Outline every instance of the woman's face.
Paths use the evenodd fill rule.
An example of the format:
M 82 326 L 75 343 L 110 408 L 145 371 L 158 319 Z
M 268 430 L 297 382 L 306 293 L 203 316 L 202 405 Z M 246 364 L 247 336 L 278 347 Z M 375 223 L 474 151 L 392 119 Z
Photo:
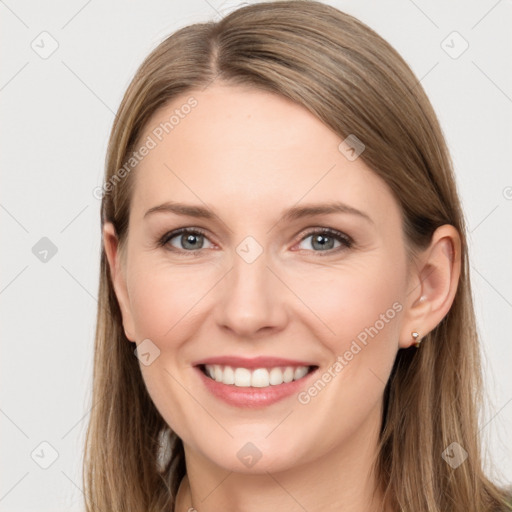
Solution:
M 365 453 L 380 428 L 382 395 L 398 349 L 404 341 L 401 325 L 407 293 L 407 263 L 399 207 L 385 183 L 356 156 L 358 152 L 339 148 L 343 140 L 307 110 L 279 96 L 252 89 L 214 85 L 179 97 L 154 115 L 140 141 L 149 148 L 136 170 L 123 272 L 116 276 L 116 291 L 122 307 L 125 332 L 139 347 L 140 366 L 149 394 L 167 423 L 183 440 L 188 456 L 232 471 L 247 472 L 279 471 L 337 453 Z

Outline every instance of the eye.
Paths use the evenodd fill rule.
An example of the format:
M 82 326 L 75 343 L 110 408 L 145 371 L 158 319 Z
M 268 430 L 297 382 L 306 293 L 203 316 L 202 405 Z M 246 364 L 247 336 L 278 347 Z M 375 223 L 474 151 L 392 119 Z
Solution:
M 181 228 L 165 234 L 159 241 L 159 245 L 167 247 L 171 250 L 175 250 L 178 252 L 192 252 L 207 248 L 213 247 L 213 245 L 206 237 L 205 233 L 201 230 L 197 228 Z M 209 243 L 211 247 L 204 247 L 205 242 Z
M 164 234 L 158 242 L 159 246 L 165 247 L 175 252 L 188 253 L 192 255 L 203 249 L 212 248 L 213 244 L 209 241 L 204 232 L 198 228 L 181 228 Z M 309 232 L 302 238 L 298 249 L 312 250 L 319 253 L 321 252 L 331 254 L 350 247 L 353 245 L 353 240 L 346 234 L 330 228 L 321 228 Z M 304 244 L 310 238 L 309 247 L 300 247 L 300 244 Z M 205 243 L 210 245 L 205 247 Z
M 306 236 L 301 239 L 301 245 L 309 239 L 311 240 L 307 244 L 309 247 L 304 248 L 307 250 L 313 249 L 313 252 L 325 252 L 330 254 L 351 247 L 354 241 L 346 234 L 330 228 L 323 228 L 308 232 Z

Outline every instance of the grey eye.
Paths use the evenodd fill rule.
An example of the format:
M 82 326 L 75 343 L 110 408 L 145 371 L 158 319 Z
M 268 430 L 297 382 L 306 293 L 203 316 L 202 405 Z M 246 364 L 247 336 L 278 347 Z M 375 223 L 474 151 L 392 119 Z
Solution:
M 308 245 L 311 247 L 300 247 L 303 248 L 308 249 L 312 248 L 316 251 L 322 251 L 335 249 L 342 244 L 332 235 L 321 233 L 315 233 L 310 235 L 309 235 L 302 240 L 301 244 L 305 242 L 306 240 L 311 239 Z M 336 241 L 338 244 L 336 247 Z
M 210 243 L 206 237 L 202 234 L 198 232 L 192 231 L 187 231 L 180 233 L 173 236 L 168 239 L 168 243 L 172 246 L 180 250 L 190 251 L 199 250 L 205 248 L 205 242 Z

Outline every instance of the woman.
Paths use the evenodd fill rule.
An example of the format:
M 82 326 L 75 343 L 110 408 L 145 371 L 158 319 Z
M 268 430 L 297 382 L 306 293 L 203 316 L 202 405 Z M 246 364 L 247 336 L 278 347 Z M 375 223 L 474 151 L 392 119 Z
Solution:
M 418 81 L 400 56 L 366 25 L 331 7 L 315 2 L 278 2 L 253 5 L 237 10 L 219 22 L 188 26 L 167 38 L 145 59 L 124 96 L 110 138 L 102 203 L 103 242 L 94 377 L 94 405 L 88 430 L 84 475 L 88 510 L 200 511 L 237 510 L 303 510 L 471 512 L 507 510 L 507 495 L 483 475 L 477 418 L 481 387 L 479 352 L 470 287 L 465 227 L 448 152 L 436 116 Z

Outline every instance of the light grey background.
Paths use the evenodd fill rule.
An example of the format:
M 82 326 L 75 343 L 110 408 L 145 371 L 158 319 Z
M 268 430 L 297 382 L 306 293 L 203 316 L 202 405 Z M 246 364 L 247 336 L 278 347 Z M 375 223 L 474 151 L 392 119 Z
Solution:
M 0 494 L 0 511 L 77 511 L 82 509 L 81 461 L 83 440 L 89 412 L 100 242 L 99 201 L 92 196 L 92 190 L 101 183 L 108 135 L 121 97 L 140 62 L 164 37 L 183 25 L 218 18 L 238 3 L 211 0 L 130 2 L 85 0 L 43 2 L 0 0 L 1 63 L 0 79 L 2 156 L 1 160 L 0 219 L 2 225 L 0 292 L 2 338 L 0 424 L 2 434 Z M 496 468 L 488 473 L 501 481 L 512 481 L 512 346 L 511 339 L 512 287 L 511 256 L 512 219 L 511 132 L 512 80 L 510 23 L 512 6 L 511 0 L 453 1 L 399 0 L 382 2 L 362 1 L 333 1 L 329 3 L 361 19 L 391 43 L 401 53 L 421 81 L 438 114 L 452 154 L 469 227 L 474 294 L 484 355 L 487 394 L 492 398 L 482 415 L 481 432 Z M 42 263 L 31 249 L 45 236 L 57 247 L 57 253 Z M 47 470 L 39 466 L 52 462 L 52 449 L 39 443 L 48 442 L 59 456 Z M 470 45 L 458 58 L 453 58 L 465 45 L 454 30 Z M 52 45 L 59 44 L 55 52 L 47 57 Z

